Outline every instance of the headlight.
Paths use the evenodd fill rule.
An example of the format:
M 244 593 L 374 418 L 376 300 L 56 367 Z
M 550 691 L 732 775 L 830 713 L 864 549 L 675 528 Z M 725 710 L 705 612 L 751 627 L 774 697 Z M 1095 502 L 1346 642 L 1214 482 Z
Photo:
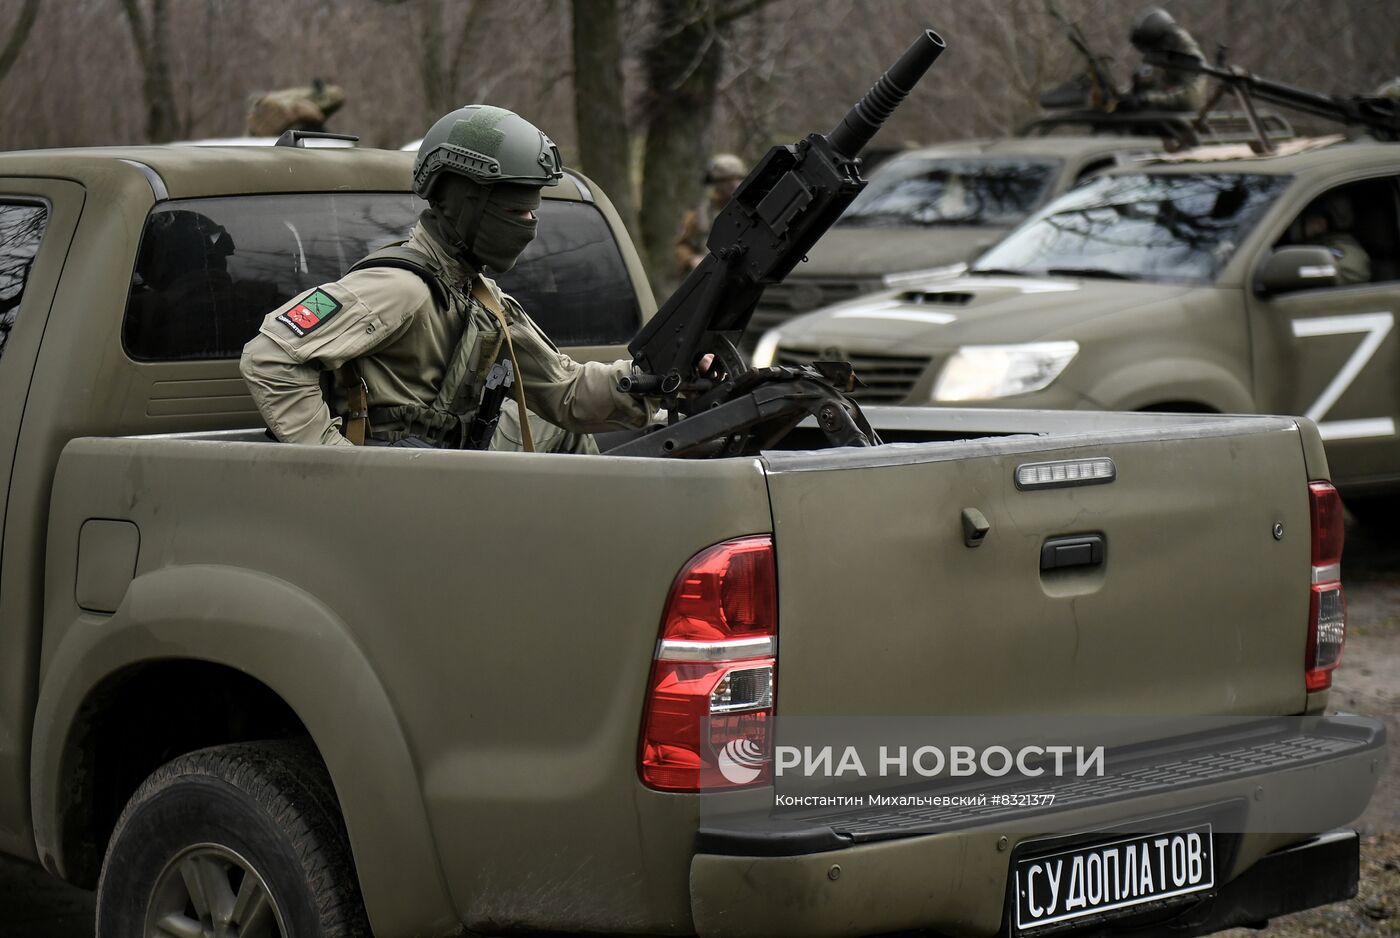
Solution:
M 947 278 L 963 274 L 967 271 L 967 263 L 958 263 L 920 270 L 890 273 L 883 276 L 882 281 L 885 287 L 897 287 L 920 281 Z
M 966 346 L 959 349 L 945 364 L 934 386 L 932 400 L 936 402 L 947 402 L 996 399 L 1040 390 L 1052 384 L 1078 353 L 1078 343 L 1069 341 L 1000 346 Z
M 775 329 L 764 333 L 760 339 L 751 358 L 751 365 L 755 368 L 764 368 L 772 365 L 779 345 L 780 338 L 779 331 Z

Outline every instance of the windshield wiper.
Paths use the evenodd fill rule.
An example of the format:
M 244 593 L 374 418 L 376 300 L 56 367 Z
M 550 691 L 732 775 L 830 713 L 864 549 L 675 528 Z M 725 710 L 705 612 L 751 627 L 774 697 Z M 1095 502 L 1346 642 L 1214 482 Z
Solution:
M 1129 275 L 1115 271 L 1099 268 L 1054 267 L 1046 270 L 1046 274 L 1053 275 L 1120 280 L 1131 280 L 1136 279 Z

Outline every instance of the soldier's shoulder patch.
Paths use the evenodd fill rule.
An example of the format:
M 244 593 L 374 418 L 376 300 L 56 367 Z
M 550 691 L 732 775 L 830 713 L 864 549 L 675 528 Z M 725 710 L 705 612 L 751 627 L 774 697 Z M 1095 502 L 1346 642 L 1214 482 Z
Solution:
M 316 289 L 295 305 L 277 317 L 277 321 L 283 323 L 298 337 L 304 337 L 313 331 L 342 308 L 342 304 L 323 290 Z

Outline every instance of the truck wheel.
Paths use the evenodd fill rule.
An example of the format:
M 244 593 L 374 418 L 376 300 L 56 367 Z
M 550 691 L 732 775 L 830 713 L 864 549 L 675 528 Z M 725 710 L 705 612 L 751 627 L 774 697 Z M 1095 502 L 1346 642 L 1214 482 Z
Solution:
M 345 831 L 327 773 L 309 743 L 272 741 L 218 746 L 183 755 L 162 766 L 139 786 L 118 820 L 103 863 L 97 897 L 97 934 L 99 938 L 353 938 L 370 934 Z

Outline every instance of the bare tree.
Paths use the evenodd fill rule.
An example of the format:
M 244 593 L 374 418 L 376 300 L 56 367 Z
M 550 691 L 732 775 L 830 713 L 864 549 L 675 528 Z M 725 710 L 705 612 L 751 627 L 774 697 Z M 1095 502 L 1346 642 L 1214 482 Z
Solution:
M 0 0 L 0 50 L 16 48 L 29 8 L 38 2 L 38 15 L 0 94 L 0 148 L 134 142 L 159 137 L 236 134 L 243 125 L 247 95 L 321 76 L 345 87 L 348 101 L 336 121 L 369 142 L 400 146 L 451 106 L 482 98 L 515 109 L 552 134 L 572 162 L 579 154 L 570 4 L 544 0 Z M 705 151 L 733 150 L 753 159 L 769 145 L 830 127 L 925 25 L 944 34 L 950 49 L 871 144 L 877 148 L 1009 133 L 1035 113 L 1032 91 L 1077 75 L 1084 66 L 1040 0 L 773 0 L 760 13 L 720 26 L 722 16 L 744 7 L 742 0 L 616 0 L 624 103 L 611 103 L 611 93 L 587 96 L 603 104 L 578 129 L 613 127 L 626 109 L 634 181 L 650 135 L 648 238 L 664 255 L 682 211 L 699 200 Z M 1276 80 L 1328 94 L 1362 94 L 1396 74 L 1400 51 L 1400 5 L 1391 0 L 1339 0 L 1322 15 L 1313 0 L 1170 0 L 1169 9 L 1212 56 L 1218 43 L 1229 45 L 1229 61 Z M 1122 82 L 1140 58 L 1127 41 L 1132 21 L 1149 1 L 1054 0 L 1104 54 L 1113 56 Z M 610 194 L 625 200 L 628 187 L 603 176 L 625 162 L 614 156 L 593 157 L 583 145 L 583 165 Z M 669 67 L 648 58 L 648 49 L 663 44 L 677 50 Z M 717 99 L 706 102 L 711 56 L 718 60 Z M 674 169 L 677 195 L 658 201 L 666 169 Z M 1309 132 L 1330 129 L 1324 122 L 1297 116 L 1293 125 Z M 689 107 L 701 114 L 693 123 L 675 117 Z M 684 37 L 670 35 L 692 20 L 694 29 Z M 133 46 L 112 39 L 114 31 L 132 36 Z
M 167 0 L 150 0 L 148 10 L 143 10 L 141 0 L 121 0 L 143 75 L 142 86 L 146 109 L 146 138 L 152 142 L 166 142 L 187 135 L 178 113 L 171 67 L 169 33 L 169 13 Z
M 732 150 L 750 161 L 763 155 L 772 144 L 790 142 L 790 134 L 784 130 L 794 104 L 800 97 L 792 89 L 808 87 L 801 79 L 804 70 L 830 68 L 831 62 L 819 60 L 826 50 L 814 47 L 804 34 L 801 21 L 812 17 L 812 6 L 782 2 L 757 11 L 742 29 L 737 29 L 726 44 L 724 77 L 721 82 L 717 124 L 727 132 L 716 139 L 716 149 Z
M 646 128 L 639 227 L 643 250 L 654 284 L 667 281 L 678 222 L 685 210 L 700 197 L 702 186 L 700 170 L 709 141 L 721 75 L 725 39 L 738 21 L 765 6 L 769 0 L 655 0 L 656 19 L 642 58 L 645 87 L 642 104 Z
M 1004 65 L 1003 74 L 1015 96 L 1013 110 L 1017 117 L 1032 114 L 1038 109 L 1038 95 L 1058 76 L 1048 70 L 1049 61 L 1056 52 L 1066 51 L 1067 43 L 1059 30 L 1051 32 L 1044 16 L 1037 16 L 1040 4 L 1021 0 L 1014 0 L 1009 5 L 983 0 L 979 20 L 986 26 L 986 43 Z
M 0 81 L 2 81 L 15 63 L 31 31 L 38 14 L 40 0 L 26 0 L 18 19 L 9 37 L 0 53 Z
M 418 43 L 416 60 L 423 93 L 424 110 L 430 119 L 443 115 L 461 104 L 460 87 L 465 76 L 470 50 L 484 51 L 481 25 L 492 0 L 472 0 L 468 2 L 450 0 L 377 0 L 385 5 L 405 7 L 409 12 Z M 458 17 L 458 12 L 465 7 L 465 12 Z
M 624 93 L 623 50 L 620 28 L 618 0 L 573 0 L 572 40 L 574 61 L 574 103 L 579 161 L 583 168 L 608 194 L 628 228 L 637 231 L 631 171 L 631 148 Z

